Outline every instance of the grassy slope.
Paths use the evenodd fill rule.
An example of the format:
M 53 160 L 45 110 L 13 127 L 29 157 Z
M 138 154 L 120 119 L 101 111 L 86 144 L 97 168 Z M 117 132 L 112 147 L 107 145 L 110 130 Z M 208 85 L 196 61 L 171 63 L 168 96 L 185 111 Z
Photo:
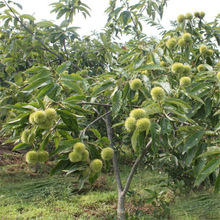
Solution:
M 109 175 L 102 176 L 92 188 L 88 184 L 82 192 L 78 193 L 76 184 L 73 177 L 58 175 L 60 176 L 49 177 L 47 170 L 50 168 L 48 166 L 44 167 L 44 171 L 42 175 L 35 176 L 31 171 L 30 167 L 24 164 L 0 167 L 0 219 L 4 220 L 7 219 L 11 220 L 16 219 L 108 219 L 115 219 L 116 214 L 117 194 L 115 190 L 113 176 Z M 131 186 L 127 200 L 126 208 L 130 219 L 160 219 L 158 216 L 164 214 L 164 210 L 144 202 L 151 197 L 144 189 L 148 189 L 155 190 L 159 192 L 164 191 L 161 197 L 163 201 L 171 202 L 170 210 L 171 216 L 170 218 L 175 220 L 188 219 L 190 220 L 205 219 L 215 220 L 220 219 L 220 196 L 214 196 L 208 192 L 204 192 L 197 194 L 191 194 L 187 196 L 181 196 L 174 198 L 173 192 L 162 186 L 165 182 L 167 177 L 158 173 L 143 170 L 139 170 Z M 128 169 L 122 166 L 123 172 L 122 180 L 124 180 L 128 173 Z

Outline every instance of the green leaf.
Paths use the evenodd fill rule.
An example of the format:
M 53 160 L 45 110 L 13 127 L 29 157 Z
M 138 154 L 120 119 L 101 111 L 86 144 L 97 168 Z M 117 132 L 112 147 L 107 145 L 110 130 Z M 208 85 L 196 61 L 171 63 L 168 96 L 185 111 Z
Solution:
M 220 120 L 215 127 L 215 130 L 214 131 L 216 132 L 220 130 Z
M 24 15 L 20 15 L 20 18 L 28 19 L 28 20 L 32 21 L 36 20 L 34 17 L 28 14 L 22 14 Z
M 187 154 L 186 161 L 185 161 L 187 166 L 189 167 L 193 160 L 194 158 L 195 160 L 196 153 L 199 147 L 198 145 L 194 147 L 187 151 Z
M 125 100 L 129 92 L 130 88 L 129 83 L 127 82 L 124 87 L 123 91 L 122 92 L 122 101 Z
M 60 76 L 62 80 L 71 81 L 75 82 L 76 81 L 83 81 L 84 79 L 80 76 L 76 74 L 66 74 L 62 73 L 61 75 L 60 73 Z
M 197 177 L 195 181 L 195 185 L 200 185 L 201 183 L 202 182 L 213 172 L 219 167 L 220 163 L 220 157 L 217 159 L 215 158 L 208 162 L 205 167 L 204 167 L 202 171 Z
M 135 69 L 136 71 L 141 70 L 160 70 L 165 71 L 167 70 L 163 67 L 159 65 L 151 64 L 147 64 L 149 65 L 144 65 L 139 67 Z
M 201 173 L 207 174 L 211 174 L 213 172 L 219 167 L 220 161 L 220 157 L 216 157 L 218 158 L 215 158 L 208 162 L 208 163 L 203 169 Z
M 56 87 L 57 89 L 57 84 L 51 83 L 50 83 L 44 87 L 40 90 L 38 94 L 36 94 L 38 98 L 42 98 L 46 95 L 49 95 L 51 91 L 52 92 Z
M 157 114 L 158 113 L 162 113 L 163 111 L 163 110 L 158 103 L 153 103 L 149 105 L 147 105 L 147 106 L 143 108 L 146 112 L 147 115 Z
M 191 108 L 191 106 L 187 103 L 179 99 L 166 99 L 165 102 L 166 104 L 166 102 L 172 104 L 174 104 L 181 107 L 186 108 Z
M 71 63 L 70 61 L 67 61 L 65 62 L 59 66 L 58 66 L 56 70 L 57 74 L 61 74 L 70 67 Z
M 51 134 L 50 136 L 50 132 L 48 132 L 46 136 L 42 142 L 40 146 L 39 150 L 45 150 L 45 149 L 48 144 L 50 140 Z
M 73 131 L 77 134 L 79 133 L 78 123 L 77 120 L 76 116 L 69 112 L 70 111 L 64 110 L 57 110 L 57 112 L 61 117 L 64 123 Z
M 67 176 L 68 175 L 75 172 L 84 170 L 85 168 L 81 166 L 82 165 L 78 163 L 72 166 L 71 167 L 71 168 L 67 170 L 63 170 L 64 173 L 65 171 Z
M 73 147 L 74 144 L 80 141 L 78 140 L 80 139 L 73 139 L 71 140 L 65 140 L 60 142 L 58 148 L 57 148 L 50 153 L 50 157 L 52 157 L 59 154 L 60 153 L 68 151 L 68 152 L 71 151 L 72 151 Z
M 187 93 L 188 96 L 193 99 L 205 105 L 204 101 L 198 96 L 190 93 Z
M 37 26 L 46 28 L 55 26 L 53 22 L 47 20 L 43 20 L 43 21 L 36 23 Z
M 79 94 L 83 94 L 83 92 L 79 86 L 75 83 L 71 81 L 61 80 L 61 83 L 65 86 L 72 90 L 73 90 L 77 93 Z
M 63 101 L 63 103 L 62 101 L 63 105 L 67 106 L 72 109 L 76 111 L 77 113 L 82 114 L 90 114 L 95 112 L 88 110 L 87 110 L 76 104 L 75 103 L 74 101 Z
M 89 177 L 90 176 L 86 176 L 82 178 L 79 180 L 78 188 L 80 192 L 81 188 L 82 189 L 85 183 L 85 182 Z
M 123 24 L 126 25 L 127 25 L 128 21 L 131 16 L 131 15 L 130 11 L 123 11 L 120 16 L 121 16 L 123 20 Z
M 67 160 L 60 160 L 55 166 L 55 168 L 54 166 L 50 173 L 51 176 L 55 174 L 59 173 L 64 170 L 67 169 L 68 169 L 69 165 L 70 167 L 70 162 Z
M 177 132 L 184 131 L 192 132 L 194 130 L 201 130 L 202 128 L 201 126 L 197 126 L 189 125 L 191 126 L 184 125 L 186 126 L 182 126 L 177 129 Z
M 99 94 L 100 93 L 104 91 L 110 87 L 116 86 L 115 85 L 115 83 L 111 82 L 107 82 L 103 84 L 102 85 L 97 87 L 92 93 L 91 96 L 94 96 Z
M 120 58 L 119 57 L 119 61 L 118 62 L 122 63 L 126 62 L 128 58 L 132 58 L 135 54 L 136 56 L 136 52 L 135 52 L 131 51 L 133 52 L 127 53 Z
M 35 74 L 32 78 L 31 77 L 28 81 L 29 84 L 43 78 L 46 79 L 44 78 L 49 78 L 50 74 L 50 72 L 48 70 L 44 69 L 41 71 L 39 72 L 41 73 Z
M 150 131 L 152 139 L 151 150 L 152 148 L 153 153 L 157 153 L 158 151 L 157 144 L 156 143 L 157 139 L 156 128 L 156 122 L 152 122 L 151 124 Z
M 220 114 L 220 109 L 216 111 L 213 115 L 214 116 L 218 114 Z
M 208 151 L 203 153 L 198 156 L 199 157 L 205 157 L 215 155 L 220 155 L 220 150 L 214 150 L 212 151 Z
M 12 151 L 25 149 L 26 148 L 29 146 L 30 146 L 30 145 L 22 143 L 18 143 L 20 144 L 15 145 L 13 149 L 12 150 Z
M 181 118 L 186 120 L 191 123 L 194 123 L 194 121 L 186 116 L 183 112 L 178 109 L 173 108 L 175 107 L 168 106 L 170 107 L 166 106 L 165 109 L 167 109 L 169 112 L 174 114 L 180 117 Z M 169 120 L 173 121 L 167 114 L 166 116 Z
M 96 139 L 101 139 L 101 136 L 100 132 L 96 129 L 91 129 L 89 130 L 93 132 L 93 134 L 98 138 Z
M 217 179 L 215 183 L 215 186 L 214 191 L 216 194 L 220 192 L 220 174 L 219 174 Z
M 112 105 L 113 103 L 112 110 L 113 118 L 115 118 L 120 110 L 122 105 L 122 91 L 118 90 L 118 92 L 117 90 L 112 98 Z
M 158 54 L 156 53 L 152 53 L 152 57 L 153 61 L 156 65 L 160 65 L 160 58 Z
M 124 125 L 124 122 L 120 122 L 120 123 L 113 124 L 112 127 L 113 128 Z
M 165 134 L 170 135 L 171 134 L 173 130 L 173 126 L 171 125 L 170 120 L 169 120 L 166 118 L 162 118 L 161 123 L 161 134 L 163 135 L 167 135 Z
M 183 153 L 187 152 L 189 150 L 196 145 L 197 145 L 203 136 L 204 135 L 204 131 L 200 131 L 196 132 L 189 136 L 185 139 L 185 143 L 183 147 Z
M 41 78 L 31 83 L 22 90 L 24 92 L 31 92 L 36 89 L 47 85 L 50 83 L 52 83 L 52 78 L 50 77 L 44 77 L 46 78 Z
M 135 130 L 132 136 L 131 141 L 132 147 L 135 153 L 138 154 L 140 153 L 140 146 L 138 144 L 138 140 L 139 130 Z

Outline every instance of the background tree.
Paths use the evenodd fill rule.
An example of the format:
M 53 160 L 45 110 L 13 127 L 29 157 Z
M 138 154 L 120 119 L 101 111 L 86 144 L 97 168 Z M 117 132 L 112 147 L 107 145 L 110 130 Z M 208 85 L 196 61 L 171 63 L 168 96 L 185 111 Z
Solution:
M 105 32 L 89 37 L 79 38 L 76 28 L 70 26 L 76 12 L 82 12 L 85 16 L 89 15 L 89 7 L 80 1 L 61 1 L 52 4 L 53 12 L 57 13 L 57 18 L 65 18 L 61 25 L 56 25 L 49 21 L 35 22 L 35 17 L 28 15 L 21 15 L 10 5 L 14 2 L 1 2 L 1 7 L 5 9 L 2 15 L 1 61 L 1 99 L 2 134 L 11 136 L 7 141 L 16 143 L 14 150 L 29 149 L 26 160 L 35 164 L 44 162 L 48 156 L 46 152 L 49 151 L 49 158 L 55 158 L 56 164 L 50 174 L 54 174 L 63 170 L 78 177 L 80 190 L 88 179 L 91 184 L 98 178 L 102 169 L 107 170 L 111 169 L 111 155 L 113 159 L 113 168 L 118 190 L 118 219 L 125 219 L 125 197 L 136 170 L 143 158 L 155 167 L 159 165 L 168 172 L 172 182 L 182 181 L 188 186 L 199 185 L 205 180 L 215 184 L 215 190 L 219 191 L 219 166 L 220 162 L 219 137 L 219 84 L 219 17 L 209 24 L 204 21 L 204 13 L 181 15 L 174 24 L 174 29 L 164 33 L 161 40 L 146 37 L 142 32 L 141 25 L 142 13 L 146 12 L 148 18 L 154 20 L 157 13 L 162 16 L 166 1 L 141 1 L 135 5 L 129 5 L 127 1 L 121 1 L 121 6 L 116 8 L 116 1 L 111 1 L 107 12 L 109 17 Z M 136 158 L 124 186 L 120 178 L 120 160 L 122 152 L 133 152 Z M 113 34 L 119 32 L 119 28 L 121 33 L 132 34 L 133 38 L 123 45 L 114 41 Z

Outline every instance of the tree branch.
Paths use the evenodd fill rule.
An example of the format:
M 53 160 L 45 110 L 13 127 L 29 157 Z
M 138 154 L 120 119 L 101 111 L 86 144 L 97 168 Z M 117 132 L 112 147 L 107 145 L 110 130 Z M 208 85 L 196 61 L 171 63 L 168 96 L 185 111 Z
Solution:
M 133 177 L 136 171 L 139 164 L 142 160 L 145 154 L 150 146 L 152 142 L 152 139 L 150 139 L 150 140 L 145 147 L 141 154 L 136 160 L 133 166 L 127 179 L 127 182 L 126 182 L 123 192 L 121 193 L 125 196 L 127 192 Z
M 111 113 L 113 111 L 111 110 L 109 111 L 97 118 L 89 124 L 87 126 L 82 132 L 80 136 L 82 135 L 85 136 L 85 134 L 89 127 L 91 126 L 99 120 L 103 118 L 107 115 Z
M 110 104 L 100 103 L 84 102 L 85 101 L 76 103 L 78 105 L 87 105 L 85 104 L 91 105 L 95 105 L 108 107 L 112 107 L 114 105 Z M 129 105 L 126 105 L 126 107 L 140 108 L 140 106 L 132 105 L 133 106 Z
M 122 184 L 121 181 L 120 174 L 117 161 L 117 157 L 114 147 L 113 137 L 112 132 L 110 116 L 108 113 L 106 116 L 106 123 L 107 135 L 110 142 L 110 147 L 114 150 L 113 159 L 113 165 L 114 173 L 117 185 L 119 195 L 120 194 L 121 194 L 123 190 Z

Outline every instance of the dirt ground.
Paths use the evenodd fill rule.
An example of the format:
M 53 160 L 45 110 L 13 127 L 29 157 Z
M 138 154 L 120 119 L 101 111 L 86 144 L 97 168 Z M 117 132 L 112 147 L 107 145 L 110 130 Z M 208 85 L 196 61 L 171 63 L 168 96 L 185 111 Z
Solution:
M 23 158 L 24 152 L 20 151 L 17 151 L 13 152 L 12 150 L 15 144 L 11 143 L 4 144 L 4 141 L 8 139 L 0 137 L 0 166 L 9 165 L 18 164 L 22 162 L 23 160 Z

